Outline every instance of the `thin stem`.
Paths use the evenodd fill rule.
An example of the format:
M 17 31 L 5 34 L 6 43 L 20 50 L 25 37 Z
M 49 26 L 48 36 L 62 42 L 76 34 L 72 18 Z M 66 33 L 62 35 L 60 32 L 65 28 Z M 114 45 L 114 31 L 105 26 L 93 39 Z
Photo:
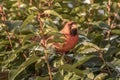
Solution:
M 90 0 L 90 3 L 93 4 L 94 2 L 94 0 Z
M 22 1 L 18 0 L 18 8 L 20 8 L 21 2 Z
M 41 20 L 41 14 L 39 13 L 37 17 L 38 23 L 39 21 L 40 30 L 42 34 L 42 37 L 44 35 L 43 28 L 42 29 L 43 25 L 43 24 Z
M 111 7 L 110 9 L 111 4 L 111 0 L 109 0 L 107 6 L 109 18 L 108 16 L 108 24 L 111 28 L 111 20 L 110 15 Z
M 32 0 L 29 0 L 29 5 L 32 6 Z
M 48 59 L 48 52 L 47 54 L 46 50 L 44 50 L 45 52 L 45 59 L 47 64 L 48 72 L 50 79 L 51 80 L 52 80 L 52 73 L 50 67 L 50 65 Z
M 99 51 L 100 58 L 101 58 L 107 69 L 109 73 L 110 75 L 111 73 L 111 72 L 105 60 L 101 51 Z
M 24 57 L 26 61 L 27 57 L 27 56 L 24 52 L 23 54 L 23 58 Z
M 21 1 L 22 0 L 18 0 L 18 9 L 20 9 Z M 18 12 L 18 16 L 21 16 L 21 14 L 19 10 Z
M 12 41 L 9 33 L 6 29 L 7 36 L 8 34 L 8 39 L 11 47 L 12 49 Z
M 111 24 L 111 18 L 110 14 L 111 8 L 111 0 L 108 0 L 108 3 L 106 7 L 107 7 L 108 13 L 108 22 L 107 22 L 110 27 L 111 29 L 113 24 Z M 108 29 L 106 38 L 109 39 L 110 39 L 110 35 L 111 31 L 109 30 Z
M 0 6 L 0 13 L 2 16 L 3 25 L 5 23 L 6 19 L 5 13 L 2 6 Z M 8 36 L 9 42 L 12 49 L 12 41 L 9 33 L 6 29 L 6 32 Z
M 4 15 L 6 15 L 4 11 L 2 6 L 0 6 L 0 15 L 2 15 L 1 19 L 3 22 L 4 24 L 6 20 L 6 16 Z
M 52 4 L 52 1 L 50 0 L 48 0 L 48 6 L 49 8 Z
M 49 61 L 48 58 L 49 60 L 48 54 L 46 50 L 46 46 L 47 45 L 43 44 L 45 56 L 45 59 L 47 64 L 48 72 L 50 79 L 51 80 L 52 80 L 52 73 L 50 67 Z M 38 23 L 39 21 L 40 30 L 42 34 L 42 38 L 44 35 L 43 28 L 43 24 L 41 20 L 41 14 L 39 13 L 37 17 Z

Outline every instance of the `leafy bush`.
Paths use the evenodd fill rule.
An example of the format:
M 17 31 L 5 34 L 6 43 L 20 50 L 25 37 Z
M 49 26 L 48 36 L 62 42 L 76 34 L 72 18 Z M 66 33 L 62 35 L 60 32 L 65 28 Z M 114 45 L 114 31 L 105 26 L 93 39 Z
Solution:
M 0 6 L 0 19 L 1 17 L 0 25 L 0 71 L 1 71 L 0 75 L 6 71 L 8 72 L 8 79 L 11 80 L 67 80 L 120 80 L 120 5 L 119 0 L 113 1 L 109 0 L 94 0 L 96 1 L 91 0 L 91 3 L 87 3 L 83 0 L 47 0 L 49 1 L 43 0 L 0 0 L 1 5 Z M 63 25 L 64 21 L 70 21 L 70 20 L 74 21 L 78 24 L 79 37 L 79 41 L 75 48 L 65 54 L 61 55 L 52 48 L 48 47 L 44 48 L 39 42 L 39 38 L 43 37 L 43 35 L 59 35 L 59 31 L 63 28 L 64 24 Z M 58 42 L 62 40 L 60 40 L 56 38 L 52 42 L 56 41 Z

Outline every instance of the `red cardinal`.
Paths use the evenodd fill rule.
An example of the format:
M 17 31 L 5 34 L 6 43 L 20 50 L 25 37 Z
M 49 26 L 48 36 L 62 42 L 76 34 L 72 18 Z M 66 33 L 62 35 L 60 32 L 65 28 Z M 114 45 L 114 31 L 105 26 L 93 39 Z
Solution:
M 66 23 L 64 27 L 60 32 L 62 34 L 66 36 L 64 37 L 60 37 L 63 38 L 65 40 L 62 46 L 61 43 L 57 42 L 59 43 L 54 43 L 56 42 L 52 43 L 46 44 L 48 40 L 55 38 L 53 37 L 55 36 L 48 37 L 41 40 L 40 43 L 45 46 L 51 46 L 56 48 L 57 52 L 66 52 L 72 49 L 73 48 L 74 48 L 78 41 L 78 32 L 77 27 L 75 22 L 70 21 Z

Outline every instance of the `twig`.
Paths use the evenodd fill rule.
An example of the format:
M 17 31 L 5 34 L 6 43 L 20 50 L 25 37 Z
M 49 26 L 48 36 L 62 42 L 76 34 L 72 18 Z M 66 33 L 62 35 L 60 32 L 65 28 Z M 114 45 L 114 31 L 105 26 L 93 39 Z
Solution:
M 5 13 L 2 6 L 0 6 L 0 14 L 2 15 L 2 19 L 4 25 L 5 24 L 6 18 Z M 6 29 L 6 32 L 8 36 L 9 42 L 12 49 L 12 41 L 9 33 Z
M 29 5 L 32 6 L 32 0 L 29 0 Z
M 8 36 L 9 42 L 12 49 L 12 42 L 11 37 L 8 31 L 6 29 L 6 32 Z
M 23 52 L 23 56 L 25 59 L 26 60 L 27 59 L 27 55 Z
M 2 6 L 0 6 L 0 15 L 2 15 L 1 20 L 3 21 L 3 25 L 5 23 L 6 19 L 5 13 Z
M 108 3 L 106 7 L 107 7 L 108 13 L 108 24 L 110 27 L 111 29 L 113 24 L 111 24 L 111 19 L 110 15 L 111 7 L 111 0 L 108 0 Z M 109 30 L 107 30 L 107 34 L 106 38 L 109 39 L 110 39 L 110 35 L 111 31 Z
M 20 9 L 21 1 L 22 0 L 18 0 L 18 9 Z M 21 16 L 21 14 L 19 10 L 18 12 L 18 16 Z
M 94 0 L 90 0 L 90 3 L 93 4 L 94 2 Z
M 109 15 L 108 20 L 108 24 L 111 28 L 111 20 L 110 15 L 111 7 L 110 9 L 111 4 L 111 0 L 109 0 L 107 5 L 108 15 Z
M 44 35 L 43 28 L 42 29 L 43 25 L 43 24 L 41 20 L 41 13 L 39 13 L 37 17 L 38 23 L 39 21 L 40 30 L 42 34 L 42 37 Z
M 97 51 L 99 52 L 100 57 L 105 65 L 110 75 L 111 73 L 111 72 L 104 58 L 101 50 Z
M 48 0 L 48 6 L 49 8 L 52 4 L 52 1 L 50 0 Z
M 48 59 L 48 54 L 46 50 L 44 50 L 45 52 L 44 51 L 45 55 L 45 59 L 47 64 L 48 72 L 50 79 L 51 80 L 52 80 L 52 73 L 50 67 L 50 65 Z
M 92 11 L 89 7 L 88 14 L 88 18 L 87 19 L 89 26 L 88 30 L 86 32 L 87 36 L 91 30 L 92 32 L 93 26 L 89 24 L 92 22 L 91 15 L 92 17 Z M 91 6 L 94 2 L 94 0 L 90 0 Z
M 50 79 L 51 80 L 52 80 L 52 73 L 50 67 L 50 65 L 48 60 L 49 56 L 48 58 L 48 53 L 47 53 L 45 44 L 43 44 L 45 56 L 45 59 L 47 64 L 48 72 Z M 41 20 L 41 14 L 39 13 L 37 17 L 38 23 L 39 21 L 40 30 L 42 34 L 42 38 L 44 35 L 43 28 L 43 24 Z

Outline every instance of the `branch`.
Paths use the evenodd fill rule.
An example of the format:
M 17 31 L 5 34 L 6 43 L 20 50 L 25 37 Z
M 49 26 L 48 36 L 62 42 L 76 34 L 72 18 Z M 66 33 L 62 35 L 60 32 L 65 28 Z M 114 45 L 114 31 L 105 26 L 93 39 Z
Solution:
M 44 50 L 45 52 L 44 51 L 45 55 L 45 59 L 47 64 L 48 72 L 50 79 L 50 80 L 54 80 L 52 78 L 52 73 L 50 67 L 50 65 L 48 59 L 48 52 L 47 54 L 46 50 Z
M 111 72 L 108 66 L 108 65 L 105 60 L 103 56 L 103 52 L 101 50 L 97 51 L 99 52 L 100 57 L 105 65 L 107 69 L 109 74 L 111 74 Z
M 51 80 L 52 80 L 52 73 L 50 67 L 50 65 L 48 59 L 48 57 L 49 59 L 48 54 L 46 50 L 46 46 L 44 45 L 42 46 L 44 47 L 45 59 L 47 64 L 48 72 L 50 79 Z M 37 17 L 37 19 L 39 23 L 41 34 L 42 32 L 42 38 L 44 35 L 43 28 L 43 24 L 41 20 L 41 14 L 39 13 Z

